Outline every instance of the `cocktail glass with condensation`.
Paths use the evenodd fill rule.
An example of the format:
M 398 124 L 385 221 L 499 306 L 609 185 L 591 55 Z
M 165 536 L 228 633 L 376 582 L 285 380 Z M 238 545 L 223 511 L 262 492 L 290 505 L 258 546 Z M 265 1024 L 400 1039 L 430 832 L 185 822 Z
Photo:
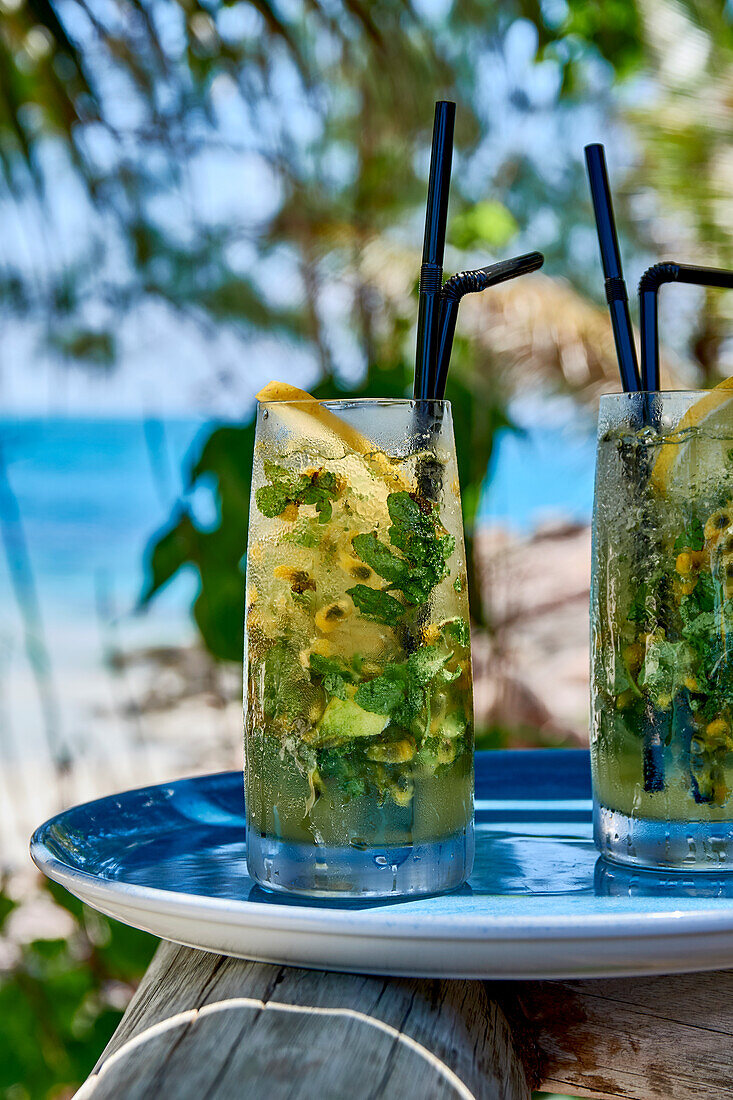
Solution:
M 473 857 L 473 714 L 466 568 L 457 466 L 449 404 L 364 399 L 349 401 L 261 401 L 258 408 L 248 546 L 245 639 L 245 772 L 248 868 L 252 877 L 267 889 L 341 898 L 388 897 L 439 892 L 460 886 L 470 873 Z
M 713 391 L 607 396 L 601 400 L 594 516 L 591 624 L 592 670 L 592 752 L 596 843 L 607 858 L 642 866 L 717 871 L 733 865 L 733 391 L 727 383 Z

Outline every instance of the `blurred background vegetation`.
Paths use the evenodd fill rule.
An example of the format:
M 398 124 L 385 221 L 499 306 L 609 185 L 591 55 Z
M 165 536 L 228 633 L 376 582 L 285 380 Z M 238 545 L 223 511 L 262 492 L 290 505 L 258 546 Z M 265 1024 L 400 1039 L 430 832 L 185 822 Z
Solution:
M 131 370 L 140 350 L 159 391 L 178 386 L 177 338 L 191 343 L 230 422 L 210 428 L 185 471 L 185 494 L 162 520 L 143 564 L 142 605 L 150 604 L 179 572 L 195 570 L 194 620 L 204 646 L 219 663 L 241 660 L 243 575 L 252 448 L 251 397 L 271 376 L 282 376 L 318 394 L 407 395 L 411 387 L 417 285 L 433 100 L 456 99 L 458 114 L 446 268 L 448 272 L 537 248 L 547 256 L 543 274 L 468 305 L 462 315 L 447 396 L 455 403 L 466 530 L 472 561 L 477 510 L 496 431 L 511 425 L 517 395 L 563 393 L 591 407 L 600 390 L 617 386 L 582 154 L 585 141 L 607 143 L 630 287 L 648 264 L 664 257 L 733 267 L 733 160 L 730 141 L 733 85 L 731 5 L 717 0 L 506 0 L 241 0 L 235 3 L 191 0 L 0 0 L 0 306 L 8 335 L 4 372 L 20 333 L 34 333 L 22 371 L 33 383 L 34 359 L 96 380 Z M 67 909 L 66 936 L 14 943 L 0 962 L 0 1094 L 9 1100 L 66 1096 L 92 1065 L 151 949 L 148 941 L 82 910 L 53 891 L 54 903 Z M 733 370 L 730 296 L 673 288 L 662 296 L 668 371 L 683 383 L 706 386 Z M 478 580 L 471 586 L 474 623 L 490 634 L 491 614 Z M 190 499 L 201 484 L 215 494 L 214 516 L 203 523 Z M 0 896 L 0 917 L 12 923 L 12 890 Z

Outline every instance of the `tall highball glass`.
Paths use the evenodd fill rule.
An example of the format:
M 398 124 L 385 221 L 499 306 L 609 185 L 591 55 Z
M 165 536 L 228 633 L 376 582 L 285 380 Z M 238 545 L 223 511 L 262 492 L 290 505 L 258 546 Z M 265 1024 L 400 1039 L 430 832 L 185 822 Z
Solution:
M 591 613 L 592 685 L 591 747 L 593 774 L 596 842 L 604 856 L 623 863 L 683 870 L 733 870 L 733 390 L 607 396 L 601 400 L 595 492 Z
M 262 402 L 258 408 L 248 547 L 245 640 L 245 774 L 248 869 L 264 888 L 307 895 L 346 898 L 391 897 L 447 891 L 466 881 L 473 861 L 473 745 L 472 690 L 466 570 L 458 477 L 450 404 L 365 399 L 323 402 Z

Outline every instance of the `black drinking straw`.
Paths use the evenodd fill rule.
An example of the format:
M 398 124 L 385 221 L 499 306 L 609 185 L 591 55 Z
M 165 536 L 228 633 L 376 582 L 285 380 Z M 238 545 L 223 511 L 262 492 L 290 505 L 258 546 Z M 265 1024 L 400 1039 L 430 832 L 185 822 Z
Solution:
M 625 393 L 637 393 L 641 389 L 632 327 L 628 305 L 628 295 L 624 280 L 603 145 L 592 144 L 585 147 L 586 163 L 598 235 L 605 285 L 606 297 L 609 307 L 622 385 Z M 663 715 L 650 706 L 647 711 L 643 742 L 643 785 L 646 792 L 662 791 L 665 787 L 663 747 Z M 634 449 L 624 448 L 623 456 L 628 475 L 637 492 L 643 495 L 649 477 L 644 460 Z M 641 408 L 630 413 L 632 422 L 638 418 L 637 427 L 654 417 L 643 398 Z M 646 523 L 642 523 L 638 533 L 640 562 L 648 561 L 649 548 L 645 543 Z
M 436 366 L 438 330 L 447 211 L 453 148 L 453 136 L 456 106 L 453 102 L 437 101 L 435 109 L 422 262 L 420 276 L 414 392 L 415 399 L 428 399 L 433 392 Z
M 538 269 L 544 264 L 544 256 L 537 251 L 475 270 L 460 272 L 447 281 L 442 287 L 437 356 L 437 367 L 432 397 L 441 401 L 444 396 L 460 300 L 465 294 L 480 292 L 490 287 Z
M 715 287 L 733 288 L 733 271 L 671 262 L 665 262 L 653 266 L 644 273 L 639 284 L 641 343 L 641 382 L 643 391 L 656 392 L 660 388 L 659 365 L 658 307 L 658 290 L 664 283 L 675 282 Z
M 628 305 L 628 296 L 623 274 L 603 145 L 591 144 L 585 147 L 586 163 L 598 235 L 605 285 L 606 296 L 610 312 L 622 385 L 625 392 L 639 392 L 640 386 L 635 346 Z

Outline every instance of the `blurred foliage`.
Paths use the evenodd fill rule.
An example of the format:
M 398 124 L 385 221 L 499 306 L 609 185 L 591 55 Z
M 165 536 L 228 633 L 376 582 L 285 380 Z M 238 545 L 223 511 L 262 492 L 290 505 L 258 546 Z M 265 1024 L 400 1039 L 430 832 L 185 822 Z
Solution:
M 158 942 L 151 936 L 110 920 L 85 906 L 62 888 L 44 879 L 42 889 L 73 919 L 73 932 L 64 938 L 36 939 L 18 946 L 18 958 L 11 970 L 0 974 L 0 1096 L 4 1100 L 45 1100 L 70 1094 L 90 1073 L 98 1057 L 121 1018 L 123 1007 L 148 965 Z M 16 904 L 0 889 L 0 936 Z
M 8 250 L 0 267 L 0 299 L 13 314 L 46 312 L 48 348 L 69 361 L 104 364 L 116 350 L 120 325 L 144 303 L 183 312 L 205 325 L 232 324 L 240 335 L 266 330 L 312 350 L 323 373 L 333 368 L 334 323 L 324 316 L 324 291 L 338 282 L 351 294 L 352 306 L 342 323 L 353 328 L 365 365 L 377 359 L 392 322 L 378 276 L 366 274 L 360 259 L 367 242 L 400 226 L 414 225 L 413 246 L 418 244 L 433 99 L 445 94 L 460 100 L 452 200 L 456 249 L 503 248 L 541 208 L 591 219 L 580 172 L 544 173 L 533 148 L 510 145 L 502 162 L 495 165 L 485 143 L 498 128 L 496 112 L 519 129 L 564 103 L 597 102 L 602 93 L 593 65 L 600 61 L 625 76 L 642 64 L 639 5 L 620 0 L 602 5 L 562 0 L 506 0 L 499 5 L 463 0 L 432 16 L 406 2 L 316 0 L 288 5 L 265 0 L 200 4 L 176 0 L 161 9 L 144 0 L 121 0 L 108 6 L 28 0 L 5 5 L 0 26 L 0 167 L 8 195 L 35 221 L 39 205 L 47 223 L 45 246 L 29 270 L 29 258 Z M 235 153 L 234 170 L 243 172 L 242 210 L 232 218 L 210 217 L 195 182 L 207 157 Z M 291 304 L 282 305 L 257 273 L 258 261 L 277 254 L 299 288 Z M 82 188 L 89 213 L 72 243 L 53 234 L 60 201 L 82 202 Z M 527 60 L 511 61 L 523 75 L 513 78 L 507 68 L 507 44 L 518 26 L 528 35 Z M 551 263 L 569 270 L 565 228 L 560 226 Z M 486 71 L 495 72 L 497 90 L 487 84 Z M 91 308 L 97 316 L 93 327 L 85 319 Z M 532 72 L 532 52 L 542 64 Z
M 502 725 L 493 725 L 485 727 L 478 727 L 475 732 L 475 747 L 477 751 L 489 751 L 522 748 L 548 748 L 577 747 L 577 742 L 573 741 L 570 735 L 564 735 L 556 733 L 549 733 L 535 727 L 523 726 L 514 726 L 510 728 Z
M 495 201 L 483 201 L 476 204 L 452 219 L 449 228 L 449 243 L 462 250 L 481 248 L 503 248 L 518 234 L 519 226 L 513 215 L 502 203 Z
M 119 333 L 144 304 L 194 319 L 208 331 L 229 327 L 241 338 L 269 332 L 309 353 L 322 375 L 344 373 L 340 347 L 349 335 L 364 368 L 379 360 L 399 329 L 404 355 L 411 345 L 414 305 L 397 319 L 380 271 L 362 261 L 370 241 L 409 239 L 417 262 L 433 99 L 445 94 L 459 101 L 451 219 L 451 242 L 467 261 L 513 242 L 546 250 L 548 271 L 566 273 L 582 293 L 602 294 L 596 255 L 576 247 L 577 230 L 592 223 L 578 144 L 572 146 L 573 120 L 590 107 L 608 106 L 613 82 L 626 81 L 625 108 L 641 138 L 641 177 L 660 209 L 693 226 L 696 241 L 716 246 L 721 262 L 731 262 L 729 136 L 732 27 L 729 8 L 715 0 L 513 0 L 491 5 L 471 0 L 417 8 L 405 0 L 305 0 L 287 5 L 273 0 L 150 3 L 146 0 L 121 0 L 109 5 L 16 0 L 4 6 L 0 29 L 0 170 L 6 194 L 33 224 L 44 218 L 44 241 L 36 257 L 7 248 L 0 264 L 0 301 L 12 315 L 44 316 L 46 348 L 66 361 L 107 368 L 120 349 Z M 202 171 L 215 158 L 243 175 L 241 210 L 217 217 L 202 191 Z M 717 344 L 704 336 L 720 329 L 719 295 L 701 309 L 700 333 L 689 350 L 706 372 Z M 637 248 L 648 250 L 656 244 L 650 217 L 632 210 L 621 187 L 618 213 Z M 87 210 L 72 240 L 53 234 L 60 207 L 71 201 Z M 263 272 L 275 258 L 282 273 L 276 288 Z M 327 301 L 337 293 L 348 300 L 337 316 Z M 541 225 L 540 239 L 523 240 L 523 227 Z M 689 243 L 683 231 L 669 244 Z
M 634 103 L 628 115 L 640 140 L 642 153 L 633 186 L 664 195 L 669 218 L 657 227 L 655 245 L 662 256 L 680 259 L 680 240 L 688 261 L 731 268 L 733 264 L 733 163 L 731 159 L 731 114 L 733 110 L 733 15 L 730 5 L 713 0 L 688 0 L 684 3 L 642 4 L 644 39 L 647 45 L 647 67 L 657 91 L 651 103 Z M 708 289 L 703 295 L 689 343 L 690 355 L 706 385 L 719 381 L 718 365 L 723 344 L 730 337 L 733 320 L 733 296 Z M 675 295 L 668 287 L 664 293 Z
M 584 83 L 578 62 L 588 49 L 595 49 L 605 59 L 611 62 L 618 77 L 622 78 L 632 75 L 644 64 L 645 56 L 640 10 L 644 4 L 620 0 L 606 0 L 601 4 L 590 3 L 586 0 L 562 0 L 544 5 L 545 25 L 540 24 L 540 55 L 558 60 L 563 65 L 563 82 L 565 90 L 577 88 L 579 80 Z M 528 3 L 526 12 L 527 18 L 533 19 L 533 4 Z
M 407 3 L 319 0 L 287 5 L 266 0 L 201 5 L 176 0 L 162 10 L 142 0 L 122 0 L 108 7 L 29 1 L 7 7 L 0 29 L 5 74 L 0 79 L 0 170 L 16 203 L 38 203 L 53 218 L 56 161 L 48 149 L 62 148 L 90 212 L 71 262 L 64 249 L 50 250 L 33 276 L 10 256 L 0 270 L 0 299 L 16 314 L 45 308 L 48 346 L 63 358 L 108 370 L 117 354 L 125 319 L 152 303 L 213 333 L 229 332 L 246 342 L 273 333 L 286 360 L 291 351 L 307 355 L 314 393 L 323 396 L 346 392 L 408 394 L 415 314 L 415 283 L 395 287 L 403 257 L 417 274 L 433 99 L 445 94 L 459 101 L 449 237 L 451 263 L 465 268 L 511 248 L 543 247 L 549 271 L 568 273 L 581 293 L 602 293 L 595 250 L 574 247 L 579 226 L 594 232 L 578 148 L 573 147 L 573 119 L 590 106 L 600 109 L 615 80 L 652 79 L 657 88 L 698 103 L 683 126 L 659 124 L 657 103 L 641 120 L 649 169 L 667 177 L 656 198 L 693 219 L 698 240 L 718 242 L 721 257 L 731 230 L 717 204 L 725 111 L 706 119 L 699 100 L 712 79 L 720 97 L 729 85 L 730 26 L 713 0 L 613 0 L 598 6 L 579 0 L 505 0 L 500 6 L 462 0 L 434 13 Z M 239 659 L 252 425 L 221 427 L 207 443 L 190 472 L 190 489 L 214 484 L 220 516 L 214 528 L 198 524 L 189 501 L 181 502 L 152 549 L 142 602 L 146 603 L 185 566 L 197 569 L 202 584 L 193 612 L 205 643 L 218 658 Z M 481 360 L 458 338 L 448 395 L 456 402 L 460 459 L 468 541 L 496 425 L 501 425 L 511 386 L 501 354 Z M 191 180 L 217 155 L 243 173 L 241 210 L 216 218 Z M 675 91 L 665 19 L 688 29 L 701 60 Z M 702 313 L 694 353 L 708 376 L 724 333 L 714 296 Z M 635 217 L 621 189 L 618 213 L 639 250 L 651 249 L 649 218 Z M 556 135 L 548 171 L 548 136 L 536 143 L 537 124 Z

